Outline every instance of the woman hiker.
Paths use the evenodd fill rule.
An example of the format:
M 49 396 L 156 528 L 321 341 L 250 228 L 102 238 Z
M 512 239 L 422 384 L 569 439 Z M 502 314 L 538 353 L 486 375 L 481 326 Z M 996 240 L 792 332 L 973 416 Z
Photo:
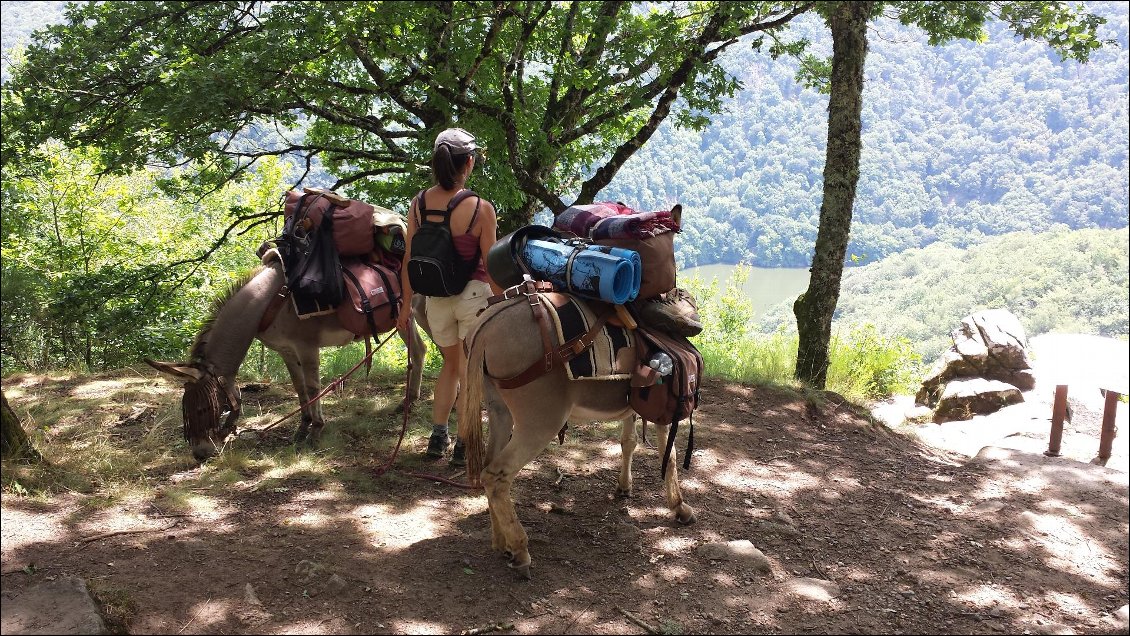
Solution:
M 501 291 L 486 272 L 484 257 L 497 239 L 497 220 L 495 208 L 489 201 L 466 189 L 465 185 L 476 165 L 486 160 L 474 136 L 462 128 L 450 128 L 440 133 L 435 140 L 431 168 L 435 185 L 419 193 L 410 204 L 406 241 L 407 249 L 401 275 L 404 309 L 398 319 L 402 328 L 410 318 L 413 293 L 426 295 L 426 313 L 432 336 L 442 355 L 443 365 L 434 389 L 432 416 L 433 427 L 426 453 L 429 457 L 440 458 L 445 454 L 449 443 L 448 419 L 454 406 L 460 381 L 464 377 L 466 363 L 463 342 L 490 296 Z M 450 231 L 451 263 L 443 269 L 443 242 L 447 236 L 435 228 L 445 225 Z M 463 446 L 457 439 L 450 462 L 459 465 L 465 463 Z

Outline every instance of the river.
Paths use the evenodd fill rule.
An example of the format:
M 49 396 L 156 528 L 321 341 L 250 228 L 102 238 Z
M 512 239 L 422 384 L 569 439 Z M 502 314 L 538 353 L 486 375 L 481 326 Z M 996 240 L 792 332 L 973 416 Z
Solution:
M 748 277 L 742 286 L 743 290 L 752 302 L 755 312 L 759 315 L 769 308 L 784 301 L 792 301 L 807 288 L 809 280 L 809 268 L 775 268 L 745 267 Z M 679 270 L 678 275 L 681 286 L 697 275 L 706 285 L 716 278 L 720 290 L 724 289 L 738 266 L 733 265 L 716 264 Z

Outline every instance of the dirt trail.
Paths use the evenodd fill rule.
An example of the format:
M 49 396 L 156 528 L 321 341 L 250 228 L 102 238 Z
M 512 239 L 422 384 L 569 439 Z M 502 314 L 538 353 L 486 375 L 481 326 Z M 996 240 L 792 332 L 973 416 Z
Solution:
M 501 633 L 960 633 L 1126 633 L 1116 613 L 1128 602 L 1128 502 L 1126 473 L 1070 461 L 989 449 L 975 459 L 933 448 L 870 421 L 834 397 L 817 406 L 777 390 L 708 382 L 694 422 L 696 447 L 690 472 L 681 473 L 685 498 L 698 514 L 697 524 L 680 527 L 664 507 L 656 450 L 637 452 L 634 498 L 614 498 L 619 452 L 616 424 L 571 427 L 565 445 L 553 445 L 521 473 L 514 490 L 518 513 L 530 536 L 534 580 L 520 581 L 490 549 L 489 521 L 483 496 L 393 472 L 375 480 L 356 467 L 375 466 L 383 457 L 342 455 L 328 477 L 297 469 L 269 475 L 250 470 L 225 483 L 171 461 L 149 471 L 150 496 L 109 500 L 99 491 L 39 498 L 3 494 L 3 594 L 16 594 L 54 576 L 78 575 L 131 633 L 450 633 L 501 626 Z M 422 431 L 410 440 L 397 466 L 458 477 L 455 470 L 421 461 Z M 329 418 L 377 420 L 390 437 L 400 422 L 371 409 L 354 413 L 328 404 Z M 153 380 L 146 398 L 172 413 L 180 396 Z M 134 443 L 144 433 L 174 442 L 180 430 L 169 420 L 159 431 L 121 436 L 120 444 Z M 286 395 L 272 386 L 262 400 L 267 412 L 286 412 Z M 286 454 L 284 431 L 253 452 Z M 45 385 L 26 390 L 13 406 L 52 396 Z M 137 397 L 113 405 L 126 420 Z M 685 426 L 676 448 L 685 449 Z M 133 532 L 86 539 L 117 530 Z

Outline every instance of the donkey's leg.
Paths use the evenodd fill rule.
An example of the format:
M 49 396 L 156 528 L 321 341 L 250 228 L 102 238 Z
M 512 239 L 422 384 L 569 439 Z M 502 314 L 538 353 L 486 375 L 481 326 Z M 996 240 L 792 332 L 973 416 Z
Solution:
M 303 405 L 316 393 L 310 393 L 305 380 L 305 372 L 296 352 L 290 348 L 281 348 L 276 350 L 283 359 L 291 378 L 299 405 Z M 308 407 L 303 407 L 301 414 L 301 422 L 295 434 L 294 442 L 299 443 L 305 439 L 309 432 L 311 418 Z
M 408 348 L 410 369 L 408 376 L 407 396 L 403 397 L 393 412 L 398 414 L 420 398 L 424 360 L 426 355 L 426 345 L 412 321 L 405 329 L 397 331 Z
M 617 497 L 630 497 L 632 493 L 633 479 L 631 470 L 634 453 L 637 447 L 636 418 L 633 413 L 622 421 L 621 441 L 622 457 L 622 464 L 616 492 Z M 646 421 L 642 424 L 646 426 Z
M 302 400 L 303 405 L 320 391 L 320 362 L 317 347 L 298 347 L 296 351 L 297 362 L 304 390 Z M 311 445 L 315 444 L 320 436 L 324 426 L 324 419 L 320 398 L 302 409 L 302 422 L 295 434 L 294 440 L 296 444 L 307 443 Z
M 514 419 L 514 430 L 509 442 L 483 470 L 482 481 L 493 516 L 493 522 L 499 524 L 506 551 L 511 555 L 510 566 L 529 580 L 531 559 L 528 549 L 528 537 L 517 516 L 511 496 L 511 486 L 514 478 L 521 469 L 547 447 L 565 422 L 570 408 L 565 390 L 553 390 L 552 385 L 538 381 L 516 391 L 525 394 L 514 400 L 508 400 Z M 541 391 L 531 392 L 525 389 L 539 385 Z M 514 412 L 522 402 L 527 406 Z
M 486 381 L 484 385 L 484 392 L 488 415 L 488 429 L 489 435 L 487 443 L 484 465 L 489 465 L 500 453 L 502 449 L 510 441 L 513 429 L 513 420 L 509 410 L 501 398 L 497 389 L 492 382 Z M 502 530 L 502 523 L 497 519 L 496 508 L 488 497 L 488 509 L 490 514 L 492 537 L 492 550 L 503 553 L 507 552 L 505 537 Z
M 678 481 L 677 468 L 677 451 L 672 447 L 664 482 L 664 486 L 668 507 L 673 510 L 677 521 L 683 524 L 692 524 L 697 520 L 692 508 L 683 501 Z M 666 449 L 670 425 L 656 423 L 657 436 L 657 447 L 660 454 L 660 462 Z

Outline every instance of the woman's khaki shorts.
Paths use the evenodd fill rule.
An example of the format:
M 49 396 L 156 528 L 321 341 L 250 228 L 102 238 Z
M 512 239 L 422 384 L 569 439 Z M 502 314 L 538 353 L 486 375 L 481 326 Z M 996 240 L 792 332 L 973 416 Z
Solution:
M 460 295 L 446 297 L 427 297 L 425 309 L 433 340 L 439 347 L 448 347 L 456 344 L 463 340 L 477 321 L 480 310 L 486 307 L 491 291 L 489 285 L 485 281 L 471 280 Z

